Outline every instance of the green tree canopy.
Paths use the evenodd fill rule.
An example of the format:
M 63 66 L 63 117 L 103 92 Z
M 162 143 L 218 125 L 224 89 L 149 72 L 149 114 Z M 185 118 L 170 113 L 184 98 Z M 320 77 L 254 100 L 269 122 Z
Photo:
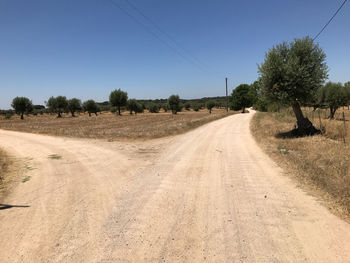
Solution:
M 46 104 L 50 111 L 58 114 L 57 118 L 61 118 L 62 116 L 61 114 L 67 109 L 68 103 L 67 98 L 64 96 L 58 96 L 56 97 L 50 97 Z
M 207 100 L 206 106 L 209 111 L 210 115 L 212 111 L 212 108 L 214 108 L 216 104 L 215 101 L 211 100 L 209 100 L 208 102 Z
M 97 113 L 100 111 L 99 107 L 95 101 L 91 99 L 92 100 L 88 100 L 83 103 L 83 107 L 84 111 L 87 111 L 90 117 L 93 112 L 97 117 Z
M 232 92 L 231 97 L 232 106 L 234 110 L 242 110 L 242 114 L 243 113 L 245 112 L 245 108 L 252 106 L 254 102 L 256 97 L 254 87 L 247 84 L 240 84 L 239 86 L 235 88 Z
M 76 98 L 71 98 L 73 99 L 68 100 L 68 105 L 67 107 L 70 112 L 73 118 L 74 116 L 75 118 L 75 112 L 83 110 L 82 109 L 82 104 L 80 100 Z
M 127 104 L 127 108 L 130 112 L 130 114 L 131 116 L 134 111 L 135 115 L 138 113 L 142 113 L 143 111 L 143 106 L 134 99 L 129 99 L 131 100 L 128 100 Z
M 33 109 L 32 101 L 25 97 L 17 97 L 15 98 L 14 98 L 11 105 L 15 112 L 21 116 L 21 117 L 19 118 L 24 119 L 24 113 L 27 112 L 31 112 Z
M 128 96 L 127 92 L 121 91 L 123 90 L 117 89 L 119 90 L 115 90 L 110 93 L 109 100 L 112 106 L 117 107 L 118 111 L 118 115 L 121 115 L 121 108 L 122 106 L 126 106 L 128 98 Z
M 304 134 L 310 134 L 317 131 L 309 120 L 303 116 L 300 106 L 304 104 L 310 103 L 313 99 L 317 91 L 322 85 L 328 76 L 327 73 L 326 56 L 322 49 L 310 38 L 307 37 L 302 39 L 296 39 L 290 43 L 284 42 L 272 48 L 266 53 L 264 62 L 258 68 L 260 75 L 260 82 L 265 96 L 272 100 L 283 104 L 287 104 L 291 105 L 297 120 L 298 132 Z
M 173 114 L 177 114 L 177 112 L 181 111 L 180 100 L 179 95 L 171 95 L 168 99 L 169 108 L 172 112 Z
M 344 86 L 340 83 L 329 82 L 319 89 L 318 100 L 319 98 L 319 104 L 328 106 L 330 109 L 330 114 L 329 118 L 334 120 L 334 116 L 336 111 L 339 107 L 344 106 L 348 103 L 350 95 L 350 87 L 346 87 Z

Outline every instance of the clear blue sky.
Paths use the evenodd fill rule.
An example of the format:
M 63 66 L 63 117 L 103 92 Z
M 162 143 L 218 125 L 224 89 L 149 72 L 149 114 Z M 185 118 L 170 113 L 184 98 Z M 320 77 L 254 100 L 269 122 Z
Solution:
M 127 91 L 130 98 L 165 98 L 174 93 L 183 98 L 194 98 L 224 95 L 224 77 L 228 76 L 230 90 L 241 83 L 251 83 L 257 79 L 257 64 L 263 61 L 265 52 L 274 45 L 308 35 L 313 36 L 317 33 L 344 0 L 268 0 L 264 1 L 200 0 L 129 0 L 172 37 L 193 56 L 200 60 L 202 69 L 182 57 L 187 55 L 182 49 L 178 49 L 182 56 L 175 52 L 176 45 L 136 11 L 124 0 L 113 0 L 163 40 L 159 40 L 108 0 L 0 0 L 0 108 L 9 108 L 13 97 L 18 96 L 27 96 L 36 104 L 42 104 L 51 96 L 62 95 L 100 101 L 108 100 L 110 91 L 117 88 Z M 348 2 L 329 26 L 317 40 L 326 53 L 330 80 L 344 82 L 350 80 L 350 2 Z

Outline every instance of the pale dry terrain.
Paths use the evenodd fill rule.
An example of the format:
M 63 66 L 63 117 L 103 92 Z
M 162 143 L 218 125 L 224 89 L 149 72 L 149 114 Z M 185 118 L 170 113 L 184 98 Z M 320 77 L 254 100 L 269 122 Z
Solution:
M 318 119 L 318 112 L 305 111 L 316 127 L 321 129 L 323 133 L 318 135 L 300 138 L 282 138 L 277 134 L 290 131 L 293 127 L 296 121 L 295 116 L 288 111 L 284 110 L 279 113 L 257 113 L 254 117 L 251 127 L 254 135 L 260 144 L 267 152 L 273 158 L 293 177 L 300 183 L 309 188 L 313 191 L 315 195 L 326 201 L 328 206 L 336 213 L 350 220 L 350 125 L 347 120 L 345 123 L 340 119 L 341 112 L 338 113 L 337 119 L 333 120 L 326 119 L 328 115 L 323 111 Z M 350 112 L 346 110 L 345 117 L 350 118 Z
M 144 113 L 130 116 L 128 112 L 124 112 L 121 117 L 109 112 L 104 112 L 98 116 L 92 115 L 90 118 L 87 113 L 78 115 L 74 118 L 69 114 L 65 114 L 63 118 L 57 118 L 55 114 L 51 115 L 46 114 L 34 116 L 33 115 L 25 116 L 24 120 L 20 120 L 19 116 L 13 116 L 10 120 L 0 116 L 0 129 L 15 130 L 19 131 L 60 136 L 83 138 L 93 138 L 114 140 L 115 139 L 143 139 L 156 138 L 183 133 L 187 131 L 209 122 L 238 112 L 229 111 L 229 114 L 223 109 L 214 109 L 211 115 L 207 110 L 202 110 L 198 112 L 190 111 L 184 111 L 174 115 L 170 112 L 150 113 Z
M 146 141 L 121 142 L 55 137 L 10 131 L 0 131 L 0 140 L 4 149 L 33 169 L 27 171 L 18 178 L 31 177 L 25 183 L 19 182 L 17 187 L 1 202 L 10 205 L 20 205 L 28 207 L 8 207 L 0 211 L 0 262 L 328 262 L 348 262 L 350 257 L 350 225 L 333 215 L 314 198 L 295 186 L 275 163 L 260 150 L 250 133 L 249 122 L 254 113 L 233 115 L 210 123 L 182 135 Z

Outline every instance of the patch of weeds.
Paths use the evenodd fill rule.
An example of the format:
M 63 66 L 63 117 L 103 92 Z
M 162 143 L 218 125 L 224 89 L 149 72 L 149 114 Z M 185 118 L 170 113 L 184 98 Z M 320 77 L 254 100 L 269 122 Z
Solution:
M 47 157 L 50 159 L 58 160 L 62 159 L 62 156 L 61 156 L 57 154 L 52 154 Z
M 279 143 L 277 147 L 277 149 L 278 149 L 280 153 L 284 154 L 288 154 L 289 153 L 289 149 L 287 149 L 284 145 Z
M 24 183 L 30 180 L 31 176 L 26 176 L 22 181 L 22 183 Z

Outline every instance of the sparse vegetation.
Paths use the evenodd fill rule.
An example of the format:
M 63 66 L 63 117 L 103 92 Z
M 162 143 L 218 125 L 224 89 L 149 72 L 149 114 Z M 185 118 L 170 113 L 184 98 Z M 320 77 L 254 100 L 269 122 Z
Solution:
M 52 154 L 47 157 L 50 159 L 58 160 L 62 159 L 62 156 L 61 156 L 57 154 Z
M 4 151 L 3 152 L 0 148 L 0 184 L 3 179 L 4 177 L 4 175 L 8 167 L 8 158 Z
M 309 136 L 297 138 L 285 138 L 278 135 L 283 133 L 295 125 L 295 119 L 292 109 L 286 109 L 279 112 L 269 113 L 258 112 L 254 117 L 251 126 L 252 131 L 259 144 L 265 149 L 270 156 L 276 160 L 279 164 L 293 175 L 295 175 L 299 182 L 313 189 L 326 200 L 331 208 L 346 216 L 350 216 L 350 151 L 350 133 L 348 133 L 349 126 L 342 120 L 332 120 L 328 119 L 329 111 L 319 109 L 315 112 L 311 110 L 304 110 L 306 116 L 312 120 L 323 131 L 322 135 Z M 348 110 L 345 115 L 350 119 L 350 113 Z
M 90 117 L 86 114 L 82 114 L 77 118 L 73 118 L 68 115 L 61 115 L 65 118 L 54 118 L 48 114 L 33 116 L 20 120 L 19 117 L 8 120 L 4 118 L 0 119 L 0 129 L 4 129 L 35 133 L 46 134 L 58 136 L 94 138 L 113 140 L 115 139 L 136 138 L 144 139 L 161 137 L 171 135 L 182 133 L 206 123 L 235 113 L 231 111 L 227 114 L 225 110 L 221 109 L 213 109 L 211 116 L 205 111 L 194 112 L 189 110 L 173 116 L 170 112 L 161 112 L 157 114 L 145 113 L 134 116 L 123 116 L 119 118 L 115 118 L 114 114 L 107 112 L 96 117 Z

